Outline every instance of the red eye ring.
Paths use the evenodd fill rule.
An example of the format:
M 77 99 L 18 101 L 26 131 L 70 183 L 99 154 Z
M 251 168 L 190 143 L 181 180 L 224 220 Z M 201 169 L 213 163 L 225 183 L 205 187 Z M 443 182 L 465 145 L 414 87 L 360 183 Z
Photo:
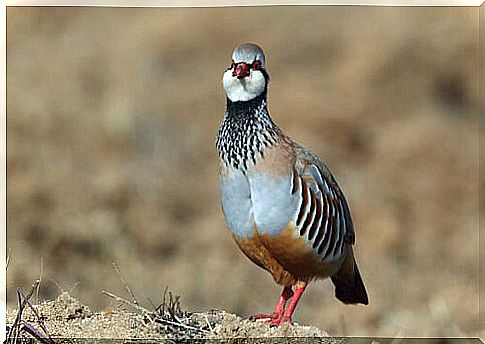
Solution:
M 251 69 L 255 70 L 259 70 L 261 66 L 261 62 L 259 60 L 255 60 L 255 62 L 254 60 L 251 66 Z

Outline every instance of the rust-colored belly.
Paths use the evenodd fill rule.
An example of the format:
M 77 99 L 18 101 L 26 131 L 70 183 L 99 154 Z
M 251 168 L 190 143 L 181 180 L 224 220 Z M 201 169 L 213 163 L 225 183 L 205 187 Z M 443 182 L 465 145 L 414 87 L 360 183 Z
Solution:
M 290 225 L 277 236 L 261 235 L 254 228 L 254 235 L 250 238 L 241 238 L 234 236 L 235 241 L 246 256 L 259 266 L 270 272 L 277 283 L 283 285 L 292 285 L 298 281 L 308 281 L 313 279 L 324 278 L 331 276 L 337 271 L 340 266 L 334 262 L 329 262 L 323 261 L 301 237 L 295 235 L 294 225 Z

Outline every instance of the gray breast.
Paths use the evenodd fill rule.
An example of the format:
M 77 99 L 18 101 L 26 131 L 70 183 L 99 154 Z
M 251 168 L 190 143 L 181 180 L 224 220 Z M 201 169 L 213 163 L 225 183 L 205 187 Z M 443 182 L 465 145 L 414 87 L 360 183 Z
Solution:
M 241 237 L 250 237 L 253 233 L 253 225 L 255 225 L 257 230 L 260 234 L 277 235 L 288 226 L 288 222 L 295 219 L 299 206 L 300 200 L 298 194 L 292 194 L 292 176 L 275 177 L 265 173 L 247 172 L 244 175 L 239 169 L 229 169 L 228 173 L 222 178 L 220 183 L 221 189 L 221 199 L 224 216 L 229 228 L 231 232 Z
M 258 232 L 262 234 L 268 234 L 272 236 L 280 234 L 281 231 L 287 227 L 289 222 L 294 219 L 299 206 L 299 200 L 298 195 L 292 193 L 292 175 L 276 177 L 262 172 L 257 173 L 250 173 L 248 176 L 251 194 L 251 198 L 253 207 L 254 219 Z
M 240 237 L 252 237 L 254 220 L 252 206 L 249 182 L 247 178 L 239 169 L 229 168 L 227 174 L 221 178 L 220 185 L 222 207 L 225 219 L 228 226 L 232 233 Z

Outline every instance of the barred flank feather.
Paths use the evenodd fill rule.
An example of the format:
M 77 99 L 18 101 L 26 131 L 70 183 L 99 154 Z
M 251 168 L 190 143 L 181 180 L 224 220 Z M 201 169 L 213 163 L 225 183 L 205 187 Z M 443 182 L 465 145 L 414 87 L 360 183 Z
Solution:
M 299 195 L 301 200 L 299 205 L 298 214 L 295 221 L 299 235 L 305 238 L 314 250 L 320 257 L 322 261 L 327 260 L 338 260 L 345 254 L 344 249 L 346 243 L 352 244 L 353 230 L 352 222 L 345 198 L 336 181 L 325 175 L 323 171 L 323 166 L 319 167 L 317 161 L 307 162 L 306 168 L 302 174 L 304 175 L 293 176 L 298 173 L 293 169 L 293 174 L 292 179 L 301 181 L 299 183 L 293 182 L 293 185 L 299 185 Z M 297 159 L 301 159 L 301 154 L 297 154 Z

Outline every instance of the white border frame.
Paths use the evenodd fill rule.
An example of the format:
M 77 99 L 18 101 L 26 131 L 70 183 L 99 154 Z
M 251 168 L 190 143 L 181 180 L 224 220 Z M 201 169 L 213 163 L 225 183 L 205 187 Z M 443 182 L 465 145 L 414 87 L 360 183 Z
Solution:
M 343 5 L 366 6 L 401 6 L 405 7 L 418 6 L 461 6 L 480 7 L 485 0 L 362 0 L 358 1 L 340 0 L 327 1 L 323 0 L 261 0 L 257 1 L 245 0 L 143 0 L 89 0 L 85 1 L 77 0 L 72 1 L 66 0 L 5 0 L 0 7 L 1 33 L 0 38 L 1 42 L 0 57 L 2 64 L 0 76 L 0 104 L 3 104 L 3 109 L 0 114 L 0 209 L 2 213 L 0 217 L 0 231 L 4 240 L 0 240 L 0 269 L 5 272 L 0 277 L 0 341 L 4 342 L 6 338 L 6 260 L 7 255 L 6 248 L 6 203 L 7 199 L 6 188 L 6 82 L 6 6 L 85 6 L 116 7 L 214 7 L 237 6 L 304 5 Z

